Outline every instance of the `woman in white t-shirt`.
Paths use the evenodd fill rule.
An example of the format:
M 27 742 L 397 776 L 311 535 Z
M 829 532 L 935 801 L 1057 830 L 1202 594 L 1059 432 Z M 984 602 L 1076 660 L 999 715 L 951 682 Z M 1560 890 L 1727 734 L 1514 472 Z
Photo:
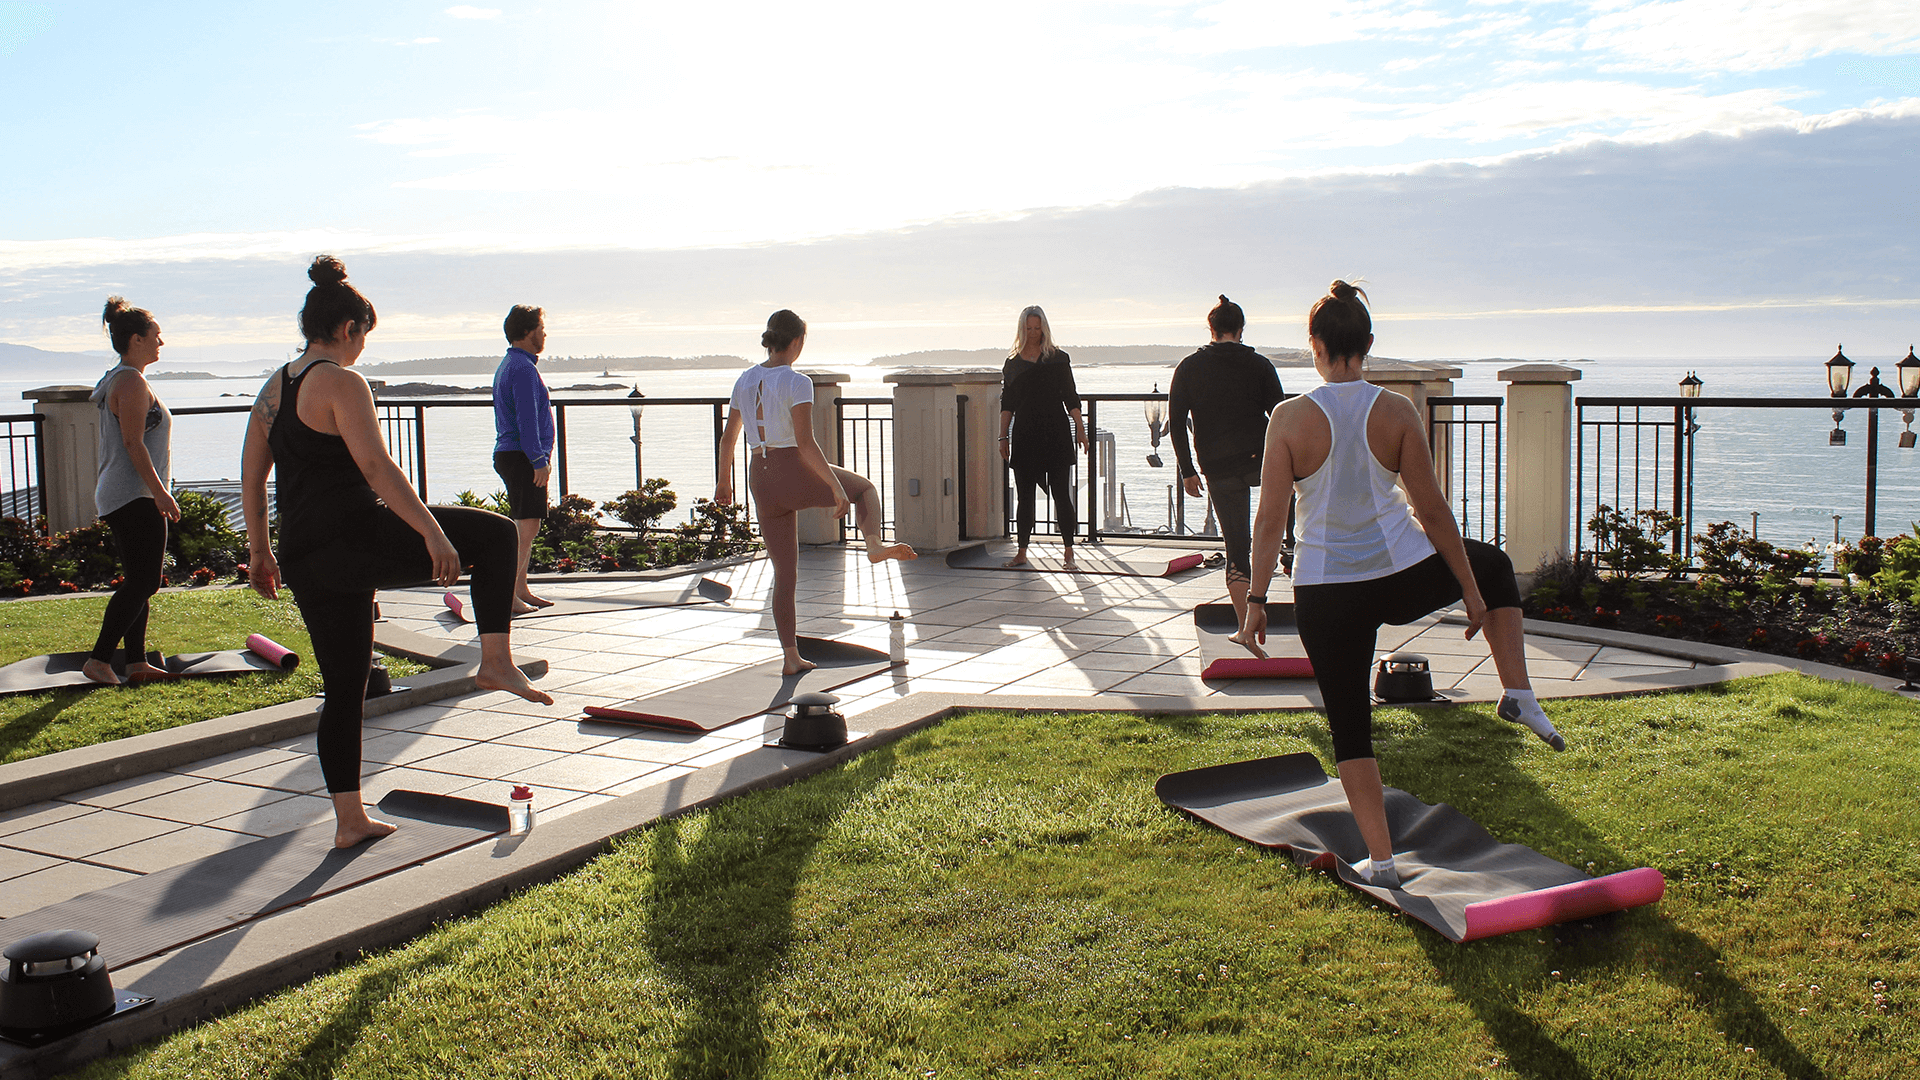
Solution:
M 909 545 L 884 543 L 881 536 L 882 510 L 878 491 L 868 479 L 827 462 L 813 435 L 813 388 L 811 380 L 791 367 L 805 345 L 806 324 L 793 311 L 782 309 L 770 317 L 761 341 L 769 359 L 741 374 L 734 387 L 720 453 L 715 503 L 734 503 L 732 466 L 741 431 L 746 431 L 750 457 L 748 480 L 768 556 L 774 567 L 773 609 L 776 629 L 785 654 L 784 675 L 798 674 L 815 666 L 800 657 L 797 647 L 795 603 L 798 551 L 797 513 L 803 509 L 833 507 L 837 519 L 853 507 L 870 562 L 918 557 Z

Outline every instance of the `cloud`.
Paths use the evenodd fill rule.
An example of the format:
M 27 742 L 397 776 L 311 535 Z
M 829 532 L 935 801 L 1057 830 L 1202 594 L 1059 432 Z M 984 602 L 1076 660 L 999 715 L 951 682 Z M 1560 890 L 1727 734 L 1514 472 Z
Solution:
M 1521 39 L 1520 46 L 1553 50 L 1578 49 L 1620 67 L 1635 70 L 1756 72 L 1780 69 L 1839 52 L 1881 56 L 1920 52 L 1920 6 L 1905 0 L 1659 0 L 1602 12 L 1582 27 Z
M 0 56 L 12 55 L 30 39 L 51 28 L 56 20 L 51 5 L 20 0 L 4 0 L 0 5 Z
M 485 8 L 468 5 L 455 5 L 444 10 L 444 14 L 459 19 L 482 20 L 491 20 L 499 18 L 502 13 L 501 9 L 493 8 Z

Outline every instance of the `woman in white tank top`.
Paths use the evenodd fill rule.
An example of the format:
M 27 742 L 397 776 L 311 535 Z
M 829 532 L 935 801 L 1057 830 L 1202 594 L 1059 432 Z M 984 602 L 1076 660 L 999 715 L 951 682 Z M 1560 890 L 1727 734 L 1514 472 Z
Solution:
M 1411 400 L 1364 382 L 1363 365 L 1374 341 L 1362 291 L 1337 280 L 1309 315 L 1309 341 L 1324 385 L 1275 409 L 1269 422 L 1262 474 L 1264 494 L 1254 527 L 1251 584 L 1246 620 L 1235 639 L 1261 656 L 1266 627 L 1266 593 L 1275 572 L 1291 490 L 1300 492 L 1293 589 L 1300 636 L 1314 667 L 1332 732 L 1340 779 L 1369 852 L 1348 870 L 1368 885 L 1399 888 L 1380 775 L 1371 740 L 1371 701 L 1368 684 L 1378 626 L 1411 622 L 1458 601 L 1465 606 L 1469 640 L 1483 628 L 1505 691 L 1497 709 L 1499 717 L 1528 726 L 1557 751 L 1566 745 L 1533 698 L 1524 657 L 1520 600 L 1510 560 L 1492 545 L 1463 540 L 1435 477 L 1424 428 Z

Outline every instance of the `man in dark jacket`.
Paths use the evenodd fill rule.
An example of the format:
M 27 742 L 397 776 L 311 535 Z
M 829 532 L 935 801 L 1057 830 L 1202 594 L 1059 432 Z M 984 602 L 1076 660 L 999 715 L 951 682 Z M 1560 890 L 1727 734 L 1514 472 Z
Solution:
M 515 589 L 514 614 L 521 614 L 553 603 L 531 592 L 527 577 L 531 547 L 549 508 L 548 484 L 551 473 L 555 428 L 548 391 L 536 365 L 547 341 L 542 308 L 516 304 L 505 318 L 503 329 L 510 346 L 494 377 L 493 399 L 496 428 L 494 466 L 505 486 L 519 538 L 519 566 Z
M 1185 492 L 1193 497 L 1201 496 L 1203 474 L 1227 552 L 1226 583 L 1237 614 L 1243 622 L 1250 575 L 1251 489 L 1259 485 L 1268 416 L 1284 395 L 1274 364 L 1241 341 L 1246 319 L 1241 308 L 1222 295 L 1219 304 L 1207 315 L 1212 342 L 1179 363 L 1169 388 L 1169 425 Z M 1191 419 L 1193 444 L 1190 450 L 1188 428 Z

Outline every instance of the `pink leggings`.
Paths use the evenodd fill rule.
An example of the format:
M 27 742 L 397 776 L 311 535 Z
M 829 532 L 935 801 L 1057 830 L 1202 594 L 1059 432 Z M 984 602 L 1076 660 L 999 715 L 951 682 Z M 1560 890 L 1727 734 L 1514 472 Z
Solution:
M 797 447 L 754 450 L 749 459 L 748 484 L 757 512 L 763 541 L 774 570 L 773 615 L 781 646 L 791 649 L 796 643 L 796 601 L 798 542 L 797 512 L 812 508 L 830 508 L 835 505 L 834 489 L 805 464 Z M 848 499 L 858 507 L 873 484 L 854 472 L 830 466 Z M 871 526 L 877 531 L 880 522 L 874 521 Z

